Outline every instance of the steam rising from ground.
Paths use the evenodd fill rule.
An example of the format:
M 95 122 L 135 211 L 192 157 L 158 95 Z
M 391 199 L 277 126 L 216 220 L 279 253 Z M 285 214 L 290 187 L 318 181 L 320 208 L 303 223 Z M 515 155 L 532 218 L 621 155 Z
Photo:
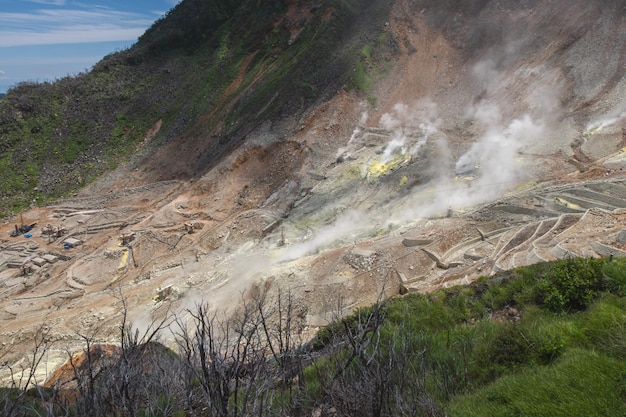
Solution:
M 380 127 L 389 133 L 390 139 L 383 147 L 379 164 L 389 163 L 396 155 L 414 156 L 424 144 L 430 143 L 435 150 L 431 153 L 435 159 L 430 161 L 431 171 L 431 183 L 416 189 L 408 198 L 412 201 L 394 214 L 393 222 L 401 222 L 445 214 L 449 209 L 458 210 L 500 197 L 505 192 L 513 188 L 524 179 L 524 167 L 520 160 L 519 151 L 525 146 L 544 137 L 547 123 L 525 114 L 518 118 L 506 121 L 497 106 L 488 102 L 483 102 L 468 111 L 468 116 L 482 133 L 468 149 L 455 159 L 446 133 L 438 129 L 442 122 L 438 117 L 436 105 L 430 101 L 423 101 L 412 107 L 405 104 L 397 104 L 391 113 L 385 114 L 380 118 Z M 350 210 L 338 216 L 334 222 L 316 231 L 312 238 L 288 247 L 279 255 L 278 262 L 290 261 L 312 254 L 336 241 L 349 239 L 353 234 L 382 226 L 375 220 L 381 213 L 367 213 L 357 210 Z M 358 146 L 358 137 L 362 135 L 361 127 L 356 128 L 346 147 L 340 149 L 340 154 L 347 154 L 349 148 Z M 393 212 L 392 207 L 380 211 L 389 214 Z M 390 221 L 388 216 L 383 222 Z
M 422 100 L 412 106 L 402 103 L 395 104 L 392 111 L 380 117 L 379 127 L 391 137 L 383 147 L 378 164 L 388 164 L 393 168 L 391 161 L 398 157 L 414 157 L 426 143 L 432 147 L 428 184 L 416 188 L 408 195 L 398 196 L 403 202 L 393 201 L 387 210 L 380 210 L 387 215 L 387 222 L 402 222 L 445 214 L 450 210 L 460 210 L 498 198 L 521 183 L 529 179 L 520 152 L 525 148 L 546 139 L 550 131 L 550 126 L 560 111 L 556 94 L 544 85 L 530 87 L 527 99 L 528 111 L 515 118 L 506 117 L 501 102 L 497 103 L 488 98 L 467 109 L 466 117 L 476 134 L 476 140 L 459 154 L 444 131 L 436 104 L 429 100 Z M 367 223 L 371 227 L 380 227 L 374 224 L 377 214 L 352 211 L 346 215 L 338 217 L 334 223 L 319 230 L 313 238 L 308 241 L 289 248 L 280 256 L 281 260 L 290 260 L 312 253 L 336 240 L 341 239 L 361 228 Z M 502 79 L 498 70 L 503 60 L 488 59 L 476 65 L 474 71 L 478 82 L 482 84 L 491 98 L 504 88 L 497 83 Z M 345 147 L 339 150 L 338 156 L 349 155 L 359 144 L 368 115 L 364 113 L 361 121 Z M 506 50 L 505 61 L 511 61 L 516 49 L 515 45 Z
M 416 155 L 422 146 L 428 141 L 430 136 L 438 130 L 437 127 L 439 120 L 436 119 L 436 106 L 433 102 L 427 101 L 423 101 L 413 108 L 401 103 L 395 104 L 392 114 L 387 113 L 382 116 L 380 120 L 381 127 L 386 130 L 392 131 L 392 138 L 385 147 L 381 159 L 382 163 L 388 163 L 397 152 L 403 155 Z M 421 138 L 412 144 L 412 139 L 417 137 Z
M 294 260 L 304 256 L 316 253 L 319 249 L 324 247 L 339 239 L 344 238 L 359 229 L 366 227 L 369 220 L 369 216 L 361 211 L 355 210 L 348 210 L 340 215 L 333 224 L 322 228 L 318 231 L 312 239 L 287 247 L 278 257 L 278 262 L 282 262 Z
M 594 121 L 590 123 L 586 126 L 586 132 L 593 133 L 599 132 L 604 129 L 615 125 L 625 120 L 626 120 L 626 100 L 620 106 L 609 113 L 603 118 L 599 120 Z
M 397 103 L 389 113 L 381 116 L 377 129 L 367 129 L 369 115 L 364 111 L 347 144 L 337 151 L 338 162 L 345 161 L 365 146 L 362 140 L 369 130 L 381 137 L 389 136 L 388 142 L 380 144 L 377 164 L 391 167 L 380 175 L 386 175 L 401 166 L 405 169 L 423 169 L 423 164 L 409 164 L 413 157 L 418 157 L 423 146 L 428 146 L 428 173 L 416 177 L 429 178 L 429 182 L 397 193 L 396 197 L 380 203 L 371 211 L 356 208 L 342 211 L 332 223 L 320 226 L 313 234 L 299 241 L 293 241 L 282 247 L 256 245 L 241 253 L 228 255 L 229 271 L 224 283 L 210 289 L 213 304 L 229 305 L 229 300 L 236 294 L 240 294 L 252 283 L 276 274 L 280 265 L 310 255 L 339 242 L 344 246 L 358 240 L 371 237 L 373 232 L 392 224 L 403 224 L 423 218 L 443 215 L 452 210 L 459 210 L 497 199 L 527 179 L 520 151 L 546 138 L 558 111 L 558 101 L 548 88 L 533 88 L 527 97 L 528 110 L 515 117 L 509 117 L 510 109 L 502 109 L 502 103 L 489 99 L 499 90 L 492 82 L 500 78 L 493 60 L 477 65 L 475 72 L 481 74 L 488 91 L 487 98 L 467 109 L 464 124 L 476 136 L 471 144 L 461 145 L 452 141 L 447 134 L 436 104 L 430 100 L 422 100 L 413 105 Z M 625 118 L 626 111 L 604 121 L 606 125 Z M 183 305 L 189 308 L 199 298 L 188 296 Z M 385 182 L 376 180 L 365 188 L 384 187 Z M 393 164 L 400 158 L 401 164 Z M 257 255 L 249 255 L 253 249 Z M 394 194 L 390 191 L 384 195 Z
M 365 126 L 368 120 L 368 115 L 367 111 L 363 111 L 359 122 L 357 126 L 354 130 L 348 142 L 344 147 L 340 147 L 337 152 L 336 157 L 339 159 L 350 155 L 350 153 L 356 145 L 363 132 L 363 126 Z

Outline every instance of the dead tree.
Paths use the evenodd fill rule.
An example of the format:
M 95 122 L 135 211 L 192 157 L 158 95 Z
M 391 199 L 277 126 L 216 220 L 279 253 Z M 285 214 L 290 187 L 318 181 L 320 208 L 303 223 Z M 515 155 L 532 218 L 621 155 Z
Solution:
M 293 301 L 290 295 L 285 297 L 281 295 L 269 302 L 265 293 L 250 300 L 242 299 L 242 308 L 233 317 L 223 317 L 212 311 L 206 303 L 196 305 L 195 309 L 187 311 L 192 323 L 185 323 L 179 318 L 179 329 L 176 334 L 180 353 L 187 365 L 190 384 L 188 388 L 188 408 L 201 406 L 206 409 L 206 415 L 223 417 L 257 415 L 271 415 L 276 412 L 275 395 L 285 388 L 284 382 L 291 386 L 290 379 L 299 367 L 293 363 L 300 345 L 294 336 Z
M 386 315 L 384 302 L 380 301 L 374 306 L 360 310 L 345 318 L 334 321 L 322 334 L 323 340 L 320 353 L 326 359 L 312 364 L 316 377 L 315 383 L 320 385 L 321 394 L 311 400 L 333 409 L 333 414 L 337 417 L 345 416 L 386 417 L 401 415 L 438 417 L 444 415 L 428 386 L 427 380 L 433 376 L 432 370 L 435 365 L 429 355 L 428 336 L 412 333 L 410 327 L 402 323 L 391 328 L 383 327 Z
M 58 393 L 56 407 L 60 410 L 72 410 L 72 415 L 107 416 L 134 416 L 141 413 L 151 415 L 154 410 L 160 408 L 182 409 L 182 405 L 178 403 L 167 404 L 162 398 L 176 399 L 181 395 L 178 389 L 176 376 L 179 369 L 176 355 L 158 342 L 159 333 L 168 326 L 169 314 L 160 320 L 153 320 L 143 332 L 135 328 L 129 320 L 126 300 L 120 295 L 119 299 L 122 304 L 122 318 L 119 328 L 119 345 L 103 344 L 97 342 L 98 329 L 89 335 L 79 335 L 84 343 L 84 350 L 76 354 L 68 351 L 68 372 L 52 382 L 53 388 Z
M 51 416 L 55 415 L 50 403 L 55 398 L 50 398 L 52 393 L 45 391 L 41 386 L 36 376 L 37 369 L 42 362 L 49 349 L 49 330 L 46 324 L 42 324 L 35 333 L 33 339 L 34 346 L 26 360 L 26 364 L 19 365 L 19 369 L 14 369 L 10 364 L 6 363 L 1 365 L 9 370 L 11 377 L 9 388 L 5 389 L 0 397 L 0 411 L 2 416 L 15 417 L 36 413 L 43 416 Z

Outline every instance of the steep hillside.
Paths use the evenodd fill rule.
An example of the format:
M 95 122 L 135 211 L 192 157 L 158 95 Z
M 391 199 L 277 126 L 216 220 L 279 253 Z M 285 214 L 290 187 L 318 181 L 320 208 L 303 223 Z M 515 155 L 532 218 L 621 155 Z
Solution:
M 358 52 L 368 40 L 380 33 L 389 5 L 384 1 L 344 3 L 340 1 L 308 2 L 266 1 L 211 2 L 188 0 L 179 4 L 145 33 L 133 47 L 106 57 L 89 72 L 44 84 L 23 83 L 10 90 L 0 103 L 1 165 L 5 168 L 0 172 L 2 203 L 0 216 L 74 191 L 133 155 L 151 141 L 141 156 L 184 135 L 190 150 L 174 145 L 187 162 L 191 152 L 196 159 L 162 175 L 168 179 L 186 179 L 203 174 L 226 152 L 234 147 L 255 127 L 268 120 L 297 116 L 311 105 L 328 99 L 351 80 Z M 368 23 L 368 30 L 351 23 L 362 20 Z
M 37 223 L 31 237 L 6 238 L 2 243 L 0 316 L 3 360 L 16 363 L 44 322 L 55 348 L 48 353 L 49 370 L 82 342 L 78 334 L 93 334 L 94 340 L 114 341 L 124 305 L 137 326 L 205 300 L 225 315 L 256 289 L 289 289 L 300 311 L 300 334 L 305 339 L 331 319 L 387 295 L 445 287 L 516 266 L 572 256 L 623 256 L 626 245 L 623 229 L 626 218 L 625 127 L 626 10 L 617 2 L 412 0 L 370 1 L 205 2 L 185 0 L 147 32 L 133 48 L 105 58 L 89 73 L 53 84 L 17 86 L 1 103 L 5 196 L 23 192 L 22 202 L 87 184 L 73 196 L 24 212 L 2 227 L 2 234 L 13 231 L 16 223 Z M 91 183 L 87 180 L 117 161 L 123 163 Z M 36 186 L 35 195 L 23 190 Z

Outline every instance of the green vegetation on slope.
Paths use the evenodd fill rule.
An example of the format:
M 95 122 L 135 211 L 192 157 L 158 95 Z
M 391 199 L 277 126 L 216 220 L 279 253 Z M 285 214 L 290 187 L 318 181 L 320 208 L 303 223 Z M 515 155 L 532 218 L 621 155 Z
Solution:
M 161 120 L 162 126 L 154 141 L 140 151 L 144 156 L 183 133 L 203 153 L 198 160 L 204 162 L 176 175 L 201 175 L 215 163 L 214 159 L 265 120 L 294 116 L 307 110 L 311 105 L 328 99 L 344 86 L 354 85 L 369 92 L 371 80 L 364 84 L 359 78 L 372 76 L 378 69 L 376 53 L 390 61 L 394 42 L 381 42 L 380 34 L 392 3 L 381 0 L 331 0 L 301 5 L 311 17 L 307 19 L 287 17 L 287 0 L 202 1 L 184 0 L 158 21 L 131 48 L 106 56 L 88 72 L 49 83 L 23 83 L 12 88 L 0 102 L 0 218 L 76 190 L 123 161 L 130 160 L 147 130 Z M 355 65 L 362 69 L 353 74 Z M 361 67 L 366 60 L 368 68 Z
M 358 415 L 434 415 L 464 416 L 531 415 L 625 415 L 626 405 L 626 260 L 571 259 L 521 268 L 492 278 L 484 278 L 470 287 L 457 287 L 425 295 L 412 295 L 391 300 L 381 307 L 381 313 L 372 308 L 333 325 L 321 332 L 316 342 L 318 346 L 337 345 L 337 335 L 350 342 L 349 347 L 316 366 L 321 381 L 315 381 L 316 403 L 326 401 Z M 377 331 L 363 338 L 360 330 L 374 313 L 384 315 L 384 322 Z M 371 391 L 359 398 L 359 404 L 349 401 L 369 386 Z M 333 391 L 338 385 L 349 394 L 338 398 Z
M 309 416 L 313 414 L 344 416 L 529 416 L 624 416 L 626 409 L 626 260 L 570 259 L 521 268 L 482 280 L 470 286 L 393 298 L 368 308 L 361 309 L 321 330 L 312 342 L 301 346 L 292 326 L 298 322 L 298 310 L 287 293 L 273 300 L 261 295 L 243 303 L 241 314 L 221 322 L 204 304 L 189 312 L 192 324 L 177 331 L 178 356 L 166 349 L 151 348 L 158 326 L 141 338 L 124 322 L 119 353 L 97 364 L 98 376 L 89 376 L 88 370 L 75 369 L 72 373 L 91 388 L 62 403 L 63 391 L 12 389 L 0 394 L 0 408 L 24 411 L 41 410 L 39 398 L 70 415 L 78 415 L 87 408 L 94 417 L 117 412 L 128 415 L 192 415 L 225 416 L 280 415 Z M 127 391 L 117 390 L 124 383 Z

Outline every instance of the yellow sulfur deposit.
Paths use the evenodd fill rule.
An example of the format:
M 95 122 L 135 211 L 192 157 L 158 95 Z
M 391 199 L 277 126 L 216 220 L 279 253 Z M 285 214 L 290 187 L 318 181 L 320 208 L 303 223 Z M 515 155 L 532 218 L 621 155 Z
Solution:
M 394 158 L 389 161 L 385 162 L 379 160 L 370 165 L 367 170 L 366 178 L 369 180 L 374 180 L 379 177 L 387 174 L 400 166 L 410 162 L 410 155 L 399 154 L 394 156 Z
M 579 205 L 572 203 L 563 198 L 557 197 L 554 198 L 555 203 L 562 205 L 568 208 L 575 209 L 582 209 Z

